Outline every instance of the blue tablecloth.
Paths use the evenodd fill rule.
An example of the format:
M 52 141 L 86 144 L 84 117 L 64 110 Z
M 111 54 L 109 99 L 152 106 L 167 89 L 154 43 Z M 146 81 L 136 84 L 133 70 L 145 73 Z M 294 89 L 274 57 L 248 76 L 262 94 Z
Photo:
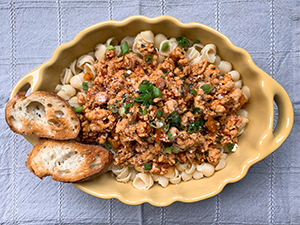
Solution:
M 1 109 L 0 120 L 1 125 L 0 146 L 0 224 L 22 224 L 300 224 L 300 144 L 299 140 L 300 128 L 300 75 L 299 71 L 300 61 L 300 0 L 208 0 L 204 1 L 180 0 L 143 1 L 135 0 L 104 0 L 100 1 L 92 0 L 24 0 L 15 1 L 1 0 L 0 5 L 0 66 L 1 76 L 0 105 Z M 84 28 L 98 22 L 111 19 L 120 20 L 136 13 L 152 17 L 164 14 L 176 17 L 183 22 L 200 22 L 219 30 L 230 38 L 234 44 L 247 50 L 252 56 L 256 64 L 269 74 L 283 86 L 291 97 L 295 112 L 295 124 L 290 136 L 282 146 L 267 158 L 250 168 L 249 173 L 239 182 L 227 185 L 219 195 L 203 201 L 190 204 L 177 202 L 167 207 L 160 208 L 145 204 L 137 206 L 128 206 L 115 199 L 105 200 L 91 196 L 77 189 L 71 184 L 62 184 L 47 178 L 42 181 L 31 174 L 24 164 L 27 155 L 32 147 L 22 136 L 12 133 L 5 122 L 4 111 L 11 89 L 20 78 L 33 69 L 50 58 L 56 47 L 62 43 L 72 40 L 77 33 Z

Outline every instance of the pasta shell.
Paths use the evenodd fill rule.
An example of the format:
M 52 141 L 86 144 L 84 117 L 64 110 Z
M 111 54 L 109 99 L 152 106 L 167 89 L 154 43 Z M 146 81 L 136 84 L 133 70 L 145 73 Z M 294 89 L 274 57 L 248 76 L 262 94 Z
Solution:
M 60 80 L 63 85 L 71 83 L 70 82 L 70 80 L 73 76 L 73 74 L 71 70 L 67 68 L 65 68 L 60 76 Z
M 216 58 L 214 63 L 213 64 L 218 67 L 221 61 L 221 59 L 219 55 L 216 55 Z
M 197 165 L 197 170 L 202 173 L 203 173 L 204 176 L 208 177 L 214 174 L 214 170 L 215 170 L 214 166 L 208 163 L 203 163 L 199 165 Z
M 121 45 L 126 41 L 130 49 L 131 48 L 132 48 L 135 38 L 130 36 L 127 36 L 121 40 Z
M 182 171 L 181 176 L 183 181 L 188 181 L 192 179 L 193 174 L 188 174 L 184 171 Z
M 78 68 L 77 68 L 76 64 L 77 66 L 77 60 L 74 60 L 70 65 L 70 70 L 72 71 L 73 75 L 78 75 L 76 74 L 80 73 L 81 70 Z
M 81 69 L 83 69 L 85 64 L 87 63 L 93 65 L 94 63 L 94 58 L 90 55 L 84 55 L 80 57 L 79 58 L 77 61 L 77 67 Z
M 193 47 L 189 47 L 186 53 L 186 55 L 187 57 L 190 62 L 194 60 L 199 57 L 200 57 L 200 55 L 199 51 L 198 51 Z
M 189 63 L 192 65 L 193 65 L 197 63 L 200 63 L 202 61 L 202 57 L 200 56 L 196 58 Z
M 94 66 L 90 64 L 86 64 L 85 63 L 84 68 L 83 70 L 84 74 L 89 72 L 89 73 L 93 74 L 93 78 L 95 78 L 96 72 L 93 68 Z
M 247 117 L 248 115 L 247 111 L 244 109 L 239 109 L 237 112 L 238 117 L 239 116 L 242 116 Z
M 172 49 L 170 50 L 174 50 L 177 46 L 178 47 L 179 44 L 176 40 L 176 38 L 170 38 L 169 40 L 172 44 Z
M 115 52 L 116 56 L 121 56 L 122 55 L 121 48 L 119 45 L 114 46 L 115 48 Z
M 152 187 L 154 182 L 153 181 L 152 176 L 148 173 L 138 173 L 133 181 L 133 186 L 138 189 L 141 190 L 147 190 L 151 187 Z
M 230 72 L 232 70 L 232 66 L 230 62 L 226 61 L 224 61 L 222 60 L 218 66 L 218 67 L 220 70 L 220 74 L 223 75 L 226 73 Z
M 169 183 L 169 180 L 165 177 L 163 176 L 159 176 L 158 180 L 156 181 L 163 187 L 167 187 Z
M 235 82 L 235 88 L 242 88 L 242 80 L 239 80 Z
M 180 175 L 177 169 L 174 169 L 174 177 L 172 178 L 170 178 L 170 182 L 173 184 L 179 184 L 181 181 L 181 173 Z
M 140 33 L 141 36 L 143 40 L 147 43 L 154 43 L 154 35 L 152 31 L 148 30 L 149 31 L 144 31 Z
M 238 71 L 234 70 L 231 71 L 227 73 L 230 74 L 232 78 L 233 81 L 237 81 L 240 80 L 240 73 Z
M 165 40 L 161 42 L 159 49 L 159 54 L 165 56 L 167 56 L 171 53 L 172 49 L 172 44 L 169 40 Z M 162 49 L 162 48 L 164 44 L 168 44 L 169 46 L 164 52 Z
M 193 172 L 197 169 L 196 168 L 195 164 L 191 164 L 191 166 L 185 170 L 185 173 L 190 174 L 195 173 Z
M 188 164 L 189 164 L 187 161 L 186 163 L 177 165 L 176 167 L 178 171 L 183 171 L 187 169 L 188 168 Z
M 103 60 L 105 56 L 106 46 L 102 44 L 98 44 L 95 48 L 95 56 L 98 61 L 102 60 L 102 58 Z
M 136 170 L 132 169 L 130 173 L 130 180 L 133 181 L 138 173 Z
M 72 107 L 80 107 L 79 102 L 78 104 L 78 99 L 76 96 L 71 98 L 70 99 L 68 102 Z
M 106 46 L 112 45 L 113 46 L 117 45 L 118 43 L 118 42 L 115 37 L 113 37 L 109 38 L 106 42 Z
M 193 178 L 195 179 L 199 179 L 203 178 L 204 175 L 202 175 L 204 174 L 198 171 L 195 171 L 193 174 Z
M 58 93 L 61 89 L 62 85 L 60 84 L 59 84 L 55 87 L 54 92 L 54 93 Z
M 162 34 L 157 34 L 154 39 L 154 44 L 155 48 L 159 49 L 162 42 L 166 40 L 167 40 L 166 36 Z
M 75 88 L 79 90 L 83 90 L 82 84 L 83 80 L 82 78 L 84 74 L 82 73 L 81 73 L 77 75 L 72 77 L 70 80 L 70 84 Z
M 243 93 L 247 99 L 248 101 L 250 98 L 250 90 L 247 86 L 243 86 L 241 90 L 242 90 Z
M 224 159 L 220 159 L 219 163 L 216 165 L 215 170 L 220 170 L 224 168 L 225 168 L 226 164 L 226 160 Z
M 203 49 L 201 51 L 202 58 L 206 60 L 210 63 L 214 63 L 216 58 L 216 46 L 213 44 L 208 44 L 206 45 L 205 45 Z
M 86 54 L 92 56 L 95 61 L 95 52 L 93 50 L 92 52 L 88 52 L 90 53 Z
M 201 51 L 204 47 L 204 45 L 199 43 L 198 44 L 194 44 L 193 46 L 197 51 L 201 52 Z
M 75 88 L 70 85 L 64 85 L 60 88 L 62 89 L 56 94 L 66 100 L 70 99 L 72 97 L 76 94 L 76 92 Z
M 175 168 L 171 167 L 167 170 L 169 171 L 164 175 L 165 177 L 171 179 L 169 178 L 173 178 L 175 175 L 174 169 Z

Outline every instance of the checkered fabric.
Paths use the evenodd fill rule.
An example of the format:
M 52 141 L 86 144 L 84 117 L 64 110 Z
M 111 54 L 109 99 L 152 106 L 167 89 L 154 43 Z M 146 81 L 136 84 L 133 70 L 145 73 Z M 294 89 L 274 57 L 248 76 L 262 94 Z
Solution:
M 55 0 L 0 0 L 0 7 L 0 82 L 2 86 L 0 90 L 0 126 L 0 224 L 148 224 L 300 224 L 300 144 L 299 140 L 300 130 L 300 74 L 298 70 L 300 63 L 300 0 L 163 0 L 159 1 L 151 0 Z M 203 201 L 188 204 L 176 202 L 166 207 L 154 207 L 148 203 L 136 206 L 126 205 L 115 199 L 106 200 L 94 197 L 79 190 L 72 185 L 54 182 L 49 177 L 42 181 L 31 174 L 24 164 L 27 155 L 32 147 L 24 138 L 11 132 L 5 122 L 4 111 L 11 89 L 20 78 L 33 69 L 50 58 L 57 46 L 74 38 L 76 34 L 84 28 L 104 20 L 121 20 L 136 13 L 152 17 L 162 15 L 171 15 L 184 22 L 200 22 L 219 30 L 230 38 L 234 44 L 247 50 L 253 58 L 255 63 L 283 86 L 291 97 L 295 113 L 295 123 L 291 134 L 284 144 L 267 158 L 251 167 L 246 177 L 236 183 L 227 185 L 219 195 Z

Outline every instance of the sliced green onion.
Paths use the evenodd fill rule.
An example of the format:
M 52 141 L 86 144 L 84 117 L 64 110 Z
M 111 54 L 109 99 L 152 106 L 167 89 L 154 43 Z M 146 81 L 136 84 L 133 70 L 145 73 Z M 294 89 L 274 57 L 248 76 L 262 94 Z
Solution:
M 187 129 L 187 133 L 190 134 L 194 133 L 195 132 L 197 128 L 196 128 L 195 124 L 188 124 Z
M 181 70 L 183 70 L 183 65 L 182 64 L 177 67 Z
M 145 164 L 144 165 L 145 170 L 151 170 L 151 168 L 152 168 L 150 164 L 147 163 Z
M 164 128 L 163 126 L 163 131 L 166 132 L 169 130 L 170 126 L 170 124 L 169 123 L 165 123 Z
M 198 39 L 193 42 L 195 44 L 196 44 L 200 43 L 200 39 L 199 41 Z
M 199 120 L 199 125 L 202 126 L 203 126 L 205 122 L 203 118 L 201 116 Z
M 151 127 L 159 129 L 157 128 L 160 128 L 164 126 L 164 122 L 157 120 L 155 121 L 153 121 L 149 123 Z
M 190 110 L 188 109 L 185 110 L 185 112 L 184 110 L 182 114 L 184 114 Z
M 121 51 L 123 56 L 129 53 L 130 53 L 129 47 L 127 41 L 125 41 L 121 46 Z
M 223 138 L 220 134 L 217 134 L 216 138 L 220 140 Z
M 181 123 L 181 119 L 178 113 L 179 112 L 174 111 L 169 115 L 168 115 L 166 119 L 171 123 L 171 125 L 176 127 L 180 126 Z
M 163 111 L 158 110 L 156 116 L 158 117 L 162 117 L 163 115 Z
M 207 158 L 209 155 L 207 151 L 205 151 L 204 154 Z
M 147 55 L 145 58 L 145 62 L 148 64 L 149 64 L 153 61 L 153 57 L 151 55 Z
M 191 91 L 194 97 L 198 96 L 197 95 L 197 91 L 194 89 L 191 90 Z
M 87 91 L 88 89 L 88 83 L 86 82 L 82 82 L 82 84 L 83 90 Z
M 188 39 L 184 37 L 177 37 L 176 39 L 177 43 L 178 41 L 180 45 L 184 48 L 190 47 L 189 46 L 190 44 Z
M 142 92 L 146 92 L 148 87 L 148 85 L 146 84 L 141 83 L 139 86 L 139 91 Z
M 106 140 L 104 144 L 105 148 L 109 150 L 112 149 L 112 144 L 108 141 Z
M 198 113 L 200 114 L 202 112 L 200 108 L 199 107 L 195 107 L 193 110 L 193 114 Z
M 154 94 L 155 98 L 158 97 L 162 97 L 162 94 L 160 89 L 154 86 L 153 89 Z
M 194 124 L 194 125 L 198 131 L 199 130 L 201 129 L 200 121 L 195 121 Z
M 173 137 L 170 131 L 167 132 L 168 138 L 171 140 L 169 141 L 173 141 Z
M 143 44 L 141 44 L 141 47 L 143 48 L 147 47 Z
M 73 107 L 73 108 L 76 114 L 77 113 L 78 113 L 82 112 L 83 108 L 84 107 Z
M 115 47 L 111 45 L 108 45 L 106 48 L 109 50 L 115 50 Z
M 114 105 L 110 105 L 108 106 L 111 111 L 111 112 L 116 113 L 118 112 L 118 108 Z
M 142 103 L 144 100 L 146 94 L 141 94 L 141 95 L 134 98 L 135 102 L 140 103 Z
M 175 146 L 172 146 L 172 152 L 176 154 L 180 152 L 181 149 Z
M 169 44 L 168 43 L 164 43 L 162 47 L 162 51 L 166 51 L 169 47 Z
M 148 106 L 147 108 L 146 105 L 142 112 L 142 115 L 146 115 L 147 113 Z
M 171 154 L 172 152 L 172 148 L 170 147 L 166 147 L 164 150 L 165 153 Z
M 165 69 L 161 71 L 165 74 L 168 73 L 168 70 Z M 163 79 L 165 79 L 164 76 Z
M 125 104 L 122 104 L 119 114 L 121 116 L 123 116 L 124 115 L 126 111 L 125 106 Z
M 204 84 L 206 85 L 202 85 L 201 88 L 204 92 L 206 94 L 210 93 L 214 88 L 214 87 L 209 84 Z
M 231 150 L 229 151 L 233 150 L 234 146 L 234 144 L 232 143 L 228 143 L 227 146 L 228 150 Z

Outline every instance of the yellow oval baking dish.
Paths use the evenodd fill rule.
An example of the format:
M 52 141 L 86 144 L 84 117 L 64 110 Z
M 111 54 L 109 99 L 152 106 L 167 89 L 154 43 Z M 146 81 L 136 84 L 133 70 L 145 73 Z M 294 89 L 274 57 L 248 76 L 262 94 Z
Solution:
M 250 166 L 266 157 L 279 147 L 288 136 L 292 128 L 294 117 L 292 105 L 289 97 L 285 90 L 272 78 L 256 66 L 248 52 L 235 46 L 226 36 L 210 27 L 196 22 L 185 24 L 170 16 L 161 16 L 154 18 L 150 18 L 143 16 L 133 16 L 121 21 L 106 21 L 90 26 L 79 33 L 71 42 L 63 44 L 55 50 L 52 58 L 20 79 L 11 92 L 10 98 L 20 91 L 27 91 L 31 86 L 31 92 L 39 90 L 52 92 L 59 81 L 59 76 L 63 69 L 69 65 L 76 58 L 91 51 L 99 43 L 104 43 L 109 37 L 116 37 L 119 41 L 127 35 L 132 36 L 144 30 L 151 30 L 155 33 L 162 33 L 168 37 L 185 36 L 193 40 L 200 39 L 203 44 L 214 43 L 217 47 L 221 58 L 232 63 L 234 69 L 238 70 L 242 76 L 243 83 L 251 89 L 251 101 L 247 107 L 249 122 L 244 132 L 240 137 L 238 150 L 227 157 L 227 165 L 223 170 L 216 172 L 213 176 L 187 182 L 182 182 L 178 185 L 170 185 L 166 188 L 157 185 L 146 191 L 135 189 L 130 182 L 126 184 L 118 182 L 109 174 L 105 174 L 89 182 L 74 184 L 79 189 L 89 194 L 105 199 L 116 198 L 127 204 L 135 205 L 147 202 L 156 206 L 167 206 L 175 201 L 194 202 L 211 197 L 219 193 L 226 184 L 236 182 L 245 176 Z M 278 119 L 277 126 L 273 130 L 274 114 L 274 100 L 278 107 Z M 39 140 L 35 137 L 25 136 L 28 141 L 34 145 Z

